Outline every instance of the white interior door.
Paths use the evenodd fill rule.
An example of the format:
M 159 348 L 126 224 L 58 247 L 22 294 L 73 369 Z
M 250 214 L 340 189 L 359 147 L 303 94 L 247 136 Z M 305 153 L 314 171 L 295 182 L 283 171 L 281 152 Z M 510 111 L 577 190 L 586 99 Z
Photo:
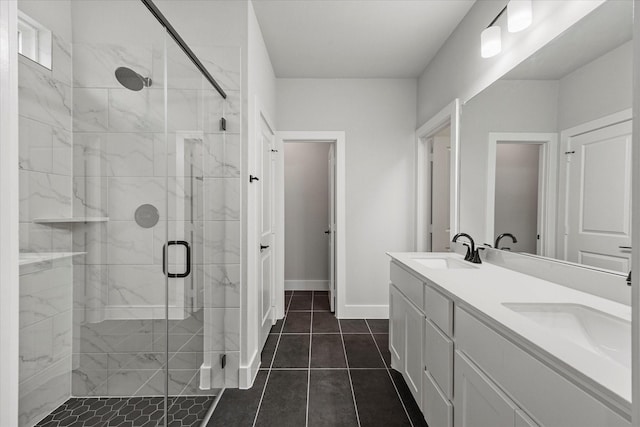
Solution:
M 335 185 L 335 175 L 336 171 L 335 162 L 335 148 L 333 142 L 329 148 L 328 161 L 329 197 L 329 225 L 328 229 L 329 235 L 329 265 L 330 269 L 329 274 L 329 290 L 328 294 L 330 307 L 331 312 L 335 312 L 335 301 L 336 297 L 335 278 L 335 242 L 336 228 Z
M 259 263 L 258 273 L 261 332 L 261 342 L 265 341 L 273 323 L 275 299 L 274 290 L 274 228 L 273 224 L 274 220 L 273 208 L 274 158 L 273 146 L 274 142 L 274 134 L 266 122 L 261 118 L 258 139 L 258 146 L 256 162 L 256 171 L 259 179 L 257 205 L 259 211 L 257 217 L 257 228 L 260 238 L 259 247 L 254 249 L 260 252 L 258 259 Z
M 631 173 L 632 121 L 627 121 L 569 138 L 567 152 L 575 152 L 568 156 L 568 199 L 566 227 L 567 231 L 565 248 L 567 260 L 625 273 L 630 270 L 630 251 L 623 248 L 631 246 Z
M 450 249 L 450 163 L 451 139 L 449 135 L 443 136 L 435 136 L 432 141 L 431 162 L 431 176 L 430 180 L 431 184 L 431 224 L 430 228 L 431 236 L 431 252 L 448 252 Z

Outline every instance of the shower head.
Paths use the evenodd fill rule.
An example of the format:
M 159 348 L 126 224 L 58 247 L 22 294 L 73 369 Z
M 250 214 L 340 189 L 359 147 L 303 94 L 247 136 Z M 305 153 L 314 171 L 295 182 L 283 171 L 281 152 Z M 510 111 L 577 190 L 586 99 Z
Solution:
M 115 70 L 115 75 L 118 82 L 126 88 L 133 91 L 141 91 L 144 87 L 148 87 L 152 85 L 152 81 L 149 77 L 144 77 L 127 67 L 120 67 Z

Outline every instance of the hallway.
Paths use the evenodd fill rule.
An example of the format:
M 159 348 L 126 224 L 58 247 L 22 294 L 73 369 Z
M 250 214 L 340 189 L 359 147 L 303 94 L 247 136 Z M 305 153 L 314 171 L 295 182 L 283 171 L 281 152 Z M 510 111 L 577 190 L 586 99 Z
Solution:
M 396 426 L 425 426 L 424 420 L 401 375 L 390 369 L 390 356 L 388 348 L 388 320 L 347 319 L 338 321 L 329 310 L 326 291 L 286 291 L 286 317 L 274 325 L 262 353 L 262 366 L 251 390 L 226 390 L 207 426 Z

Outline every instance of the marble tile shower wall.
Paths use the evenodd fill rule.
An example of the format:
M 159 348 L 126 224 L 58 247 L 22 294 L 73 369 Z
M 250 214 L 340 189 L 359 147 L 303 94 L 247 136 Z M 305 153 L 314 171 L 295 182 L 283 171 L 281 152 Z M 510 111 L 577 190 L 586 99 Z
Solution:
M 165 136 L 163 52 L 151 46 L 92 44 L 75 43 L 74 47 L 73 114 L 73 213 L 77 216 L 109 217 L 109 222 L 78 225 L 73 231 L 74 251 L 88 252 L 85 256 L 76 258 L 74 268 L 73 394 L 77 396 L 106 395 L 153 395 L 161 391 L 158 370 L 163 362 L 164 277 L 161 266 L 163 243 L 177 238 L 189 240 L 193 248 L 193 274 L 185 280 L 169 279 L 171 382 L 184 393 L 197 392 L 201 366 L 211 359 L 212 386 L 237 386 L 239 355 L 240 205 L 240 52 L 238 48 L 210 47 L 192 47 L 201 60 L 229 94 L 226 101 L 198 77 L 199 73 L 182 53 L 170 53 L 167 65 L 167 132 Z M 152 80 L 152 86 L 136 92 L 123 88 L 114 77 L 114 70 L 123 65 Z M 145 203 L 158 208 L 160 220 L 153 228 L 142 228 L 134 220 L 135 210 Z M 222 353 L 227 353 L 227 366 L 223 371 L 218 362 Z M 223 114 L 227 121 L 227 132 L 220 132 L 219 121 Z M 169 212 L 166 205 L 167 184 L 169 189 Z
M 25 252 L 69 252 L 72 247 L 72 232 L 70 226 L 56 226 L 36 224 L 33 220 L 39 218 L 59 218 L 72 216 L 72 63 L 70 43 L 53 35 L 53 69 L 49 70 L 24 57 L 19 57 L 19 184 L 20 192 L 19 221 L 20 251 Z M 70 259 L 20 268 L 20 302 L 19 421 L 21 426 L 31 426 L 68 398 L 71 391 L 72 330 L 72 267 Z

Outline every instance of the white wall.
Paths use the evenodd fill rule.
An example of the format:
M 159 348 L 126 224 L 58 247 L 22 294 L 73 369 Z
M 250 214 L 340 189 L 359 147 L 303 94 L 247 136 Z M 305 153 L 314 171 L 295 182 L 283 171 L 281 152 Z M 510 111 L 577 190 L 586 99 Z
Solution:
M 480 240 L 485 237 L 488 161 L 488 132 L 556 132 L 557 128 L 558 82 L 539 80 L 500 80 L 475 97 L 465 105 L 462 111 L 460 157 L 460 230 L 466 232 Z
M 328 260 L 329 238 L 324 232 L 328 227 L 329 191 L 327 162 L 330 143 L 297 143 L 284 143 L 285 241 L 285 281 L 329 280 L 329 267 Z
M 388 316 L 388 285 L 389 277 L 387 251 L 408 251 L 413 249 L 413 197 L 414 131 L 416 127 L 416 81 L 412 79 L 277 79 L 277 93 L 278 129 L 284 131 L 346 131 L 346 312 L 343 317 Z
M 605 0 L 574 0 L 570 1 L 538 0 L 533 2 L 534 23 L 527 30 L 514 34 L 508 33 L 504 25 L 502 34 L 503 46 L 502 53 L 492 58 L 484 59 L 480 57 L 480 34 L 504 6 L 505 2 L 500 0 L 477 1 L 419 78 L 418 111 L 418 123 L 422 124 L 456 98 L 460 98 L 463 103 L 481 91 L 512 68 L 598 6 Z M 505 14 L 498 22 L 504 24 Z
M 632 104 L 632 73 L 633 67 L 632 40 L 624 44 L 569 74 L 560 80 L 558 119 L 558 131 L 564 130 L 583 123 L 630 108 Z

